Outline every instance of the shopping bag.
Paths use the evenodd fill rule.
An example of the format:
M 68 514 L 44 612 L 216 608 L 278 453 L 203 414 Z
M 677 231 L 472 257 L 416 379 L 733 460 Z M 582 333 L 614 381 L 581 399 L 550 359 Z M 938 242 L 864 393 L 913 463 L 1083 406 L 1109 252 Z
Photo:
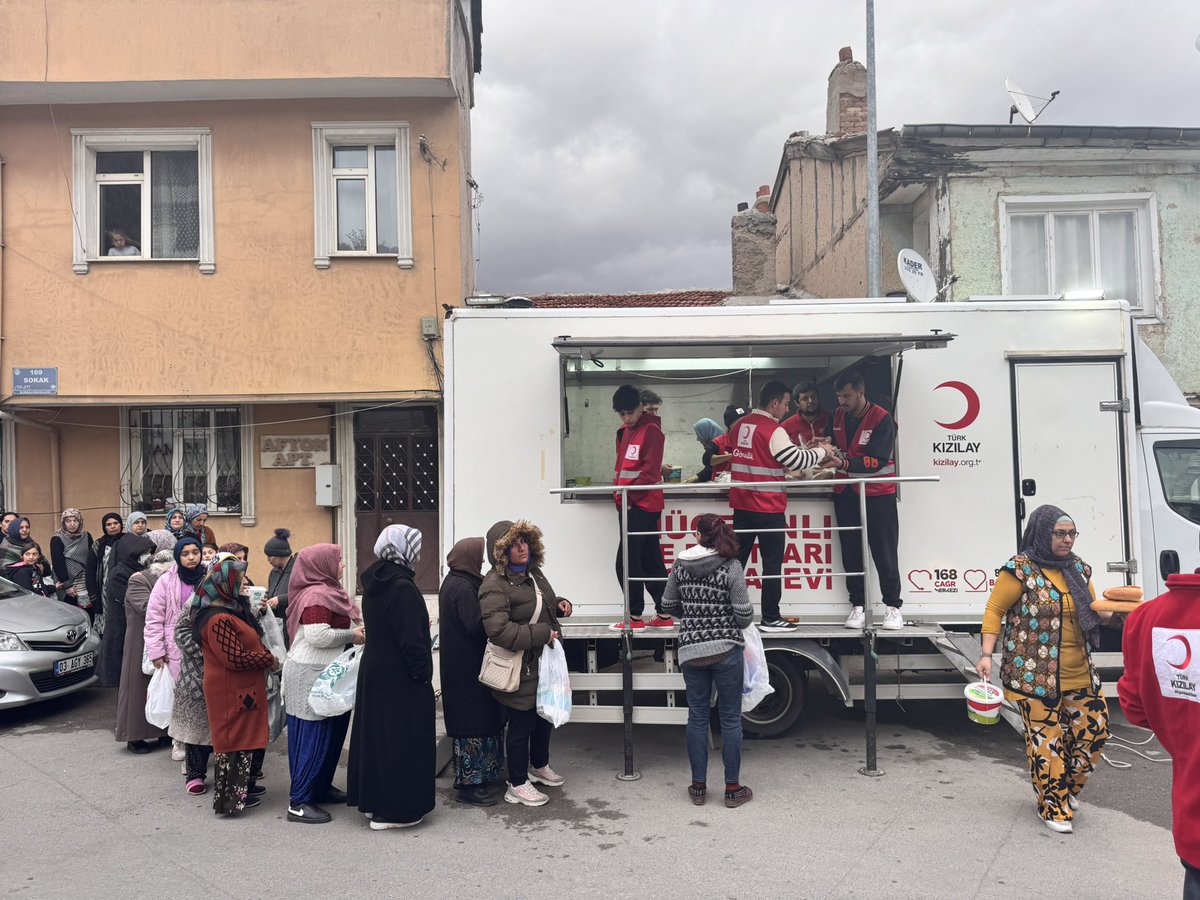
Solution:
M 560 640 L 555 640 L 544 648 L 540 658 L 537 697 L 537 713 L 556 728 L 567 722 L 570 718 L 572 706 L 572 694 L 565 654 Z
M 282 701 L 281 678 L 279 673 L 268 673 L 266 677 L 267 691 L 267 702 L 269 742 L 274 742 L 283 732 L 285 721 L 285 715 Z
M 167 728 L 170 723 L 172 714 L 175 689 L 175 684 L 168 667 L 165 665 L 155 670 L 147 689 L 147 696 L 145 708 L 145 718 L 148 723 L 159 728 Z
M 156 670 L 149 656 L 148 649 L 144 646 L 142 655 L 141 668 L 144 674 L 149 675 L 153 675 Z
M 286 657 L 287 651 L 279 621 L 273 613 L 269 610 L 258 619 L 264 632 L 263 642 L 266 647 L 282 665 Z
M 751 711 L 767 696 L 775 691 L 769 682 L 769 673 L 763 643 L 757 627 L 752 625 L 743 631 L 744 641 L 744 669 L 742 707 L 743 712 Z
M 341 655 L 327 666 L 314 683 L 308 695 L 309 704 L 317 715 L 324 717 L 338 716 L 350 711 L 354 705 L 359 664 L 360 648 L 354 647 Z

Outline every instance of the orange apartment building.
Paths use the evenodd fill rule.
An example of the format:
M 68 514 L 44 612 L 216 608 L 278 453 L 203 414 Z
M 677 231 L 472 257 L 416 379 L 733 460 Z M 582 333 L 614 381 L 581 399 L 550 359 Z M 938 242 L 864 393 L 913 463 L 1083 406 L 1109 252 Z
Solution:
M 0 427 L 4 506 L 31 516 L 35 538 L 47 542 L 64 506 L 80 507 L 94 536 L 104 511 L 144 510 L 157 528 L 169 500 L 206 503 L 217 538 L 250 546 L 252 579 L 266 581 L 261 548 L 276 526 L 291 528 L 293 548 L 331 539 L 347 548 L 348 579 L 368 564 L 375 536 L 393 520 L 425 531 L 424 588 L 437 586 L 442 306 L 472 294 L 470 113 L 480 58 L 480 0 L 360 0 L 341 2 L 247 0 L 234 4 L 9 0 L 0 9 Z

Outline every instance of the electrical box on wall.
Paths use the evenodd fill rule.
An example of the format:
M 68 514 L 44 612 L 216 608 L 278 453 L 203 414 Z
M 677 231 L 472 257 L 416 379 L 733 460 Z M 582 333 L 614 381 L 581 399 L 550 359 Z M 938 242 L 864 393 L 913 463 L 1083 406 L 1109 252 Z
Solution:
M 438 321 L 436 317 L 432 316 L 425 316 L 421 318 L 421 335 L 423 339 L 430 340 L 438 338 Z
M 340 507 L 342 503 L 342 498 L 340 464 L 322 464 L 315 467 L 315 502 L 318 507 Z

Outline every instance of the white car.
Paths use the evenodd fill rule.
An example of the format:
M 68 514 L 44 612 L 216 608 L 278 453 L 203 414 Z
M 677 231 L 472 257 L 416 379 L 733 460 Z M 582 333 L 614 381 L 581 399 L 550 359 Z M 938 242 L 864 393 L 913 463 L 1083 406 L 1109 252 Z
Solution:
M 6 580 L 0 578 L 0 709 L 16 707 L 64 695 L 91 685 L 97 680 L 95 669 L 101 638 L 90 628 L 87 613 L 78 607 L 53 599 L 33 594 Z

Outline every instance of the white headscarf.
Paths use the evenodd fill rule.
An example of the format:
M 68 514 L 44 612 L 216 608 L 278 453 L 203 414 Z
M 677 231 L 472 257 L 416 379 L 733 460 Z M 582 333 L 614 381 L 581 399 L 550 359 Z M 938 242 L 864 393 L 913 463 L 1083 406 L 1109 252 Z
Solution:
M 386 527 L 377 540 L 374 547 L 374 553 L 380 559 L 399 563 L 414 571 L 421 555 L 422 539 L 420 530 L 401 524 L 394 524 Z

